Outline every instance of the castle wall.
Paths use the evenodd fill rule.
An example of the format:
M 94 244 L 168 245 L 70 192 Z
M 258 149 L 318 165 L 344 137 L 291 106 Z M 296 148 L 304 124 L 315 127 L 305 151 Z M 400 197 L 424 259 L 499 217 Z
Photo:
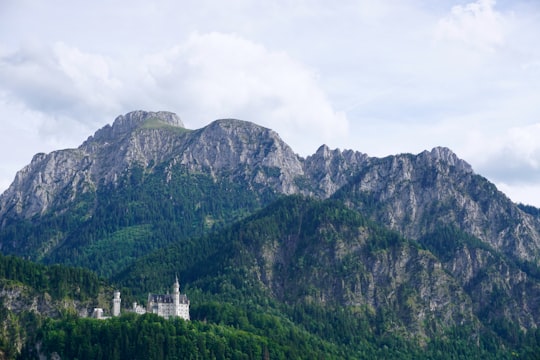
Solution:
M 143 314 L 147 312 L 156 314 L 167 319 L 174 317 L 179 317 L 185 320 L 190 320 L 189 309 L 189 300 L 185 294 L 180 294 L 178 280 L 177 278 L 173 288 L 173 294 L 149 294 L 146 309 L 145 309 L 136 303 L 133 303 L 132 311 L 139 314 Z M 119 291 L 115 291 L 113 301 L 113 305 L 112 316 L 120 316 L 120 310 L 121 300 Z

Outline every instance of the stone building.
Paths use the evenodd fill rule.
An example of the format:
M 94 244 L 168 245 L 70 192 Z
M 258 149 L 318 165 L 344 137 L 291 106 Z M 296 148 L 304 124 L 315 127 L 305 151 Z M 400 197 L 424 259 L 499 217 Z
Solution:
M 146 312 L 156 314 L 167 319 L 171 317 L 180 317 L 186 320 L 190 320 L 189 309 L 190 302 L 186 294 L 180 294 L 180 286 L 177 276 L 174 285 L 172 294 L 149 294 L 147 304 Z
M 147 313 L 153 313 L 168 319 L 172 317 L 179 317 L 185 320 L 190 320 L 189 308 L 190 304 L 188 297 L 184 294 L 180 294 L 180 286 L 177 276 L 174 285 L 172 294 L 149 294 L 146 308 L 134 302 L 130 311 L 141 315 Z M 120 291 L 115 290 L 113 299 L 112 316 L 119 316 L 120 314 L 121 304 Z M 103 313 L 103 309 L 95 309 L 92 316 L 100 319 L 104 319 Z
M 114 293 L 113 301 L 112 316 L 114 316 L 115 317 L 120 315 L 121 304 L 120 291 L 118 290 L 117 289 Z

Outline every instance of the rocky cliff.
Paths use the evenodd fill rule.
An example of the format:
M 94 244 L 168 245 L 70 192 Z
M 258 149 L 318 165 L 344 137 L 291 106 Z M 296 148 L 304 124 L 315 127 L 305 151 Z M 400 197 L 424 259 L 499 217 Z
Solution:
M 314 154 L 304 159 L 299 156 L 273 131 L 248 122 L 230 119 L 216 121 L 199 130 L 187 130 L 178 116 L 169 112 L 155 112 L 135 111 L 116 118 L 113 124 L 99 130 L 78 148 L 55 151 L 49 154 L 37 154 L 28 166 L 18 172 L 13 183 L 0 197 L 0 222 L 5 226 L 7 219 L 28 218 L 38 215 L 69 208 L 81 194 L 94 194 L 98 187 L 114 183 L 132 167 L 139 166 L 150 172 L 155 165 L 182 166 L 191 172 L 208 174 L 215 178 L 226 178 L 251 188 L 269 190 L 277 194 L 302 194 L 323 198 L 332 197 L 346 201 L 350 206 L 367 213 L 374 219 L 410 238 L 419 238 L 441 224 L 451 224 L 509 255 L 540 266 L 540 221 L 521 210 L 484 178 L 474 173 L 470 166 L 446 148 L 438 148 L 415 155 L 405 154 L 380 158 L 371 158 L 364 154 L 349 150 L 331 150 L 324 145 Z
M 453 306 L 464 306 L 459 316 L 476 317 L 484 321 L 509 321 L 525 329 L 537 327 L 540 322 L 538 303 L 540 296 L 540 220 L 520 208 L 447 148 L 437 148 L 415 155 L 407 153 L 378 159 L 352 150 L 332 150 L 324 145 L 305 159 L 297 155 L 274 131 L 248 122 L 231 119 L 218 120 L 201 129 L 185 130 L 180 119 L 172 113 L 135 111 L 119 117 L 113 123 L 99 130 L 78 148 L 36 155 L 30 164 L 18 173 L 12 185 L 0 197 L 0 246 L 2 250 L 53 261 L 82 259 L 79 252 L 103 262 L 96 254 L 125 254 L 136 242 L 140 253 L 129 253 L 123 261 L 138 257 L 142 252 L 168 245 L 177 238 L 211 231 L 216 222 L 237 219 L 283 195 L 296 194 L 339 202 L 410 241 L 385 252 L 353 252 L 364 237 L 360 228 L 347 230 L 348 236 L 323 227 L 315 241 L 351 237 L 318 254 L 319 261 L 332 253 L 323 267 L 334 266 L 341 261 L 339 253 L 348 254 L 354 259 L 348 266 L 354 273 L 345 275 L 336 271 L 328 279 L 332 285 L 323 290 L 317 280 L 291 276 L 263 270 L 276 267 L 286 269 L 300 261 L 286 246 L 298 246 L 292 236 L 289 245 L 278 243 L 254 250 L 260 253 L 260 277 L 279 299 L 285 300 L 305 284 L 316 288 L 294 296 L 323 302 L 331 298 L 347 305 L 379 308 L 384 305 L 399 307 L 410 298 L 411 307 L 402 310 L 417 320 L 428 314 L 446 314 L 449 323 L 458 324 L 459 320 L 448 309 Z M 58 217 L 75 209 L 79 212 L 76 219 Z M 450 288 L 464 303 L 449 302 Z M 165 234 L 156 224 L 162 224 L 171 213 L 166 227 L 172 232 Z M 109 211 L 115 215 L 115 224 L 108 223 Z M 149 213 L 162 211 L 158 217 L 149 220 Z M 197 231 L 176 231 L 181 225 Z M 250 201 L 263 193 L 265 200 Z M 148 235 L 154 237 L 152 244 L 146 244 Z M 69 231 L 57 224 L 70 224 Z M 80 206 L 83 196 L 87 205 Z
M 336 193 L 335 197 L 344 200 L 351 206 L 370 214 L 371 217 L 410 238 L 416 239 L 443 225 L 451 225 L 480 239 L 494 248 L 514 257 L 540 265 L 540 236 L 538 219 L 522 211 L 492 184 L 486 179 L 474 173 L 469 165 L 446 148 L 435 148 L 430 152 L 426 151 L 417 155 L 400 155 L 379 159 L 368 159 L 354 179 Z
M 49 154 L 36 154 L 30 164 L 18 172 L 13 183 L 0 197 L 0 217 L 5 222 L 5 218 L 29 218 L 37 214 L 43 214 L 53 207 L 57 209 L 69 206 L 78 195 L 89 192 L 94 192 L 99 184 L 114 182 L 119 175 L 136 163 L 146 166 L 150 163 L 163 161 L 171 155 L 182 136 L 184 128 L 180 119 L 174 114 L 166 112 L 150 112 L 136 111 L 116 118 L 112 126 L 108 125 L 99 130 L 78 148 L 55 151 Z

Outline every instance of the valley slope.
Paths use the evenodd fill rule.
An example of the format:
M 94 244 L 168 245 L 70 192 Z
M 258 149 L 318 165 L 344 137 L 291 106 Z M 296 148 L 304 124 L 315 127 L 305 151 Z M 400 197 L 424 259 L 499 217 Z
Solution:
M 187 130 L 178 116 L 172 113 L 136 111 L 118 117 L 113 124 L 99 130 L 79 147 L 36 155 L 0 197 L 0 251 L 47 264 L 60 263 L 88 268 L 140 297 L 157 286 L 165 287 L 178 271 L 200 304 L 216 302 L 276 311 L 326 340 L 332 331 L 323 332 L 305 318 L 306 308 L 330 314 L 344 310 L 356 325 L 342 338 L 359 339 L 353 328 L 358 327 L 380 341 L 387 334 L 422 346 L 461 328 L 481 346 L 493 338 L 495 349 L 519 347 L 536 332 L 540 321 L 540 220 L 537 209 L 512 203 L 503 193 L 447 148 L 435 148 L 430 151 L 376 158 L 351 150 L 332 150 L 323 145 L 308 158 L 299 157 L 274 131 L 249 122 L 232 119 L 218 120 L 201 129 Z

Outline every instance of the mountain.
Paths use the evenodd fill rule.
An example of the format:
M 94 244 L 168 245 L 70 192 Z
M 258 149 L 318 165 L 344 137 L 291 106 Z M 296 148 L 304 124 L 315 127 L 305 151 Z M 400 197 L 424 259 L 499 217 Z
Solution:
M 17 174 L 14 182 L 0 197 L 1 251 L 25 256 L 47 262 L 62 262 L 90 267 L 106 275 L 116 271 L 119 264 L 111 257 L 98 264 L 86 262 L 80 257 L 81 248 L 89 248 L 85 256 L 94 262 L 97 254 L 114 241 L 119 247 L 105 253 L 112 256 L 122 253 L 122 257 L 134 258 L 152 249 L 162 247 L 176 238 L 199 235 L 220 225 L 239 219 L 285 194 L 302 194 L 325 198 L 345 183 L 368 156 L 356 152 L 331 150 L 324 146 L 314 155 L 305 160 L 299 156 L 273 131 L 248 122 L 230 119 L 216 121 L 200 130 L 186 130 L 177 116 L 166 112 L 148 112 L 136 111 L 117 118 L 112 125 L 99 130 L 78 148 L 36 155 L 30 164 Z M 128 247 L 136 253 L 124 253 L 129 250 L 115 239 L 126 236 L 138 244 Z M 145 241 L 148 236 L 154 236 L 152 244 Z M 147 207 L 150 201 L 158 208 Z M 166 234 L 162 234 L 164 227 L 169 229 Z
M 200 130 L 191 131 L 184 128 L 180 119 L 172 113 L 162 112 L 153 113 L 136 111 L 117 118 L 112 126 L 108 125 L 98 131 L 78 148 L 58 151 L 47 154 L 37 154 L 29 165 L 18 173 L 13 183 L 1 198 L 0 217 L 5 218 L 30 218 L 35 215 L 41 215 L 52 209 L 63 208 L 85 193 L 94 192 L 101 186 L 116 185 L 126 170 L 140 167 L 147 171 L 166 162 L 169 167 L 180 166 L 193 173 L 203 173 L 212 177 L 226 175 L 231 180 L 247 180 L 282 193 L 292 193 L 298 190 L 293 184 L 293 178 L 302 171 L 300 160 L 275 132 L 249 123 L 236 120 L 219 120 Z M 279 169 L 279 177 L 265 175 Z
M 22 349 L 35 334 L 43 318 L 51 317 L 55 318 L 67 314 L 77 314 L 81 316 L 87 316 L 92 306 L 108 306 L 109 301 L 103 301 L 104 295 L 112 290 L 106 285 L 104 281 L 88 270 L 77 268 L 71 268 L 59 265 L 47 266 L 37 264 L 12 256 L 4 256 L 0 254 L 0 359 L 9 359 L 16 358 Z
M 505 254 L 540 265 L 540 236 L 538 219 L 522 211 L 492 184 L 487 179 L 475 174 L 467 163 L 460 159 L 447 148 L 435 148 L 430 152 L 426 151 L 417 155 L 401 155 L 378 159 L 370 159 L 356 175 L 355 179 L 339 190 L 335 197 L 347 201 L 350 206 L 371 214 L 373 218 L 398 231 L 409 238 L 418 238 L 432 231 L 439 225 L 453 225 L 465 232 L 474 236 Z M 373 202 L 377 206 L 368 206 Z
M 322 146 L 316 153 L 305 161 L 300 157 L 273 131 L 248 122 L 232 119 L 218 120 L 201 129 L 193 131 L 185 129 L 179 117 L 169 112 L 153 112 L 135 111 L 119 117 L 112 123 L 99 130 L 78 148 L 56 151 L 49 154 L 36 154 L 29 165 L 17 173 L 14 181 L 0 198 L 0 217 L 4 226 L 10 218 L 28 219 L 35 215 L 41 215 L 52 209 L 57 210 L 69 205 L 79 196 L 95 192 L 100 186 L 115 185 L 126 171 L 140 166 L 146 171 L 151 171 L 158 165 L 166 163 L 169 168 L 179 166 L 192 173 L 203 173 L 214 178 L 221 177 L 246 183 L 252 188 L 261 188 L 283 194 L 305 193 L 326 198 L 347 182 L 348 178 L 368 156 L 350 151 L 341 152 Z
M 534 340 L 540 320 L 540 209 L 512 203 L 503 193 L 447 148 L 437 148 L 415 155 L 406 153 L 378 159 L 353 150 L 330 149 L 324 145 L 306 159 L 298 155 L 272 130 L 244 121 L 223 118 L 197 130 L 187 130 L 178 116 L 172 113 L 137 111 L 122 115 L 87 139 L 80 147 L 36 155 L 0 197 L 0 251 L 47 264 L 58 263 L 88 268 L 144 298 L 145 293 L 167 285 L 169 277 L 180 271 L 200 303 L 199 318 L 219 321 L 204 304 L 227 304 L 277 314 L 321 338 L 349 349 L 350 344 L 381 344 L 386 334 L 396 341 L 423 347 L 469 337 L 486 352 L 540 345 Z
M 478 326 L 470 299 L 466 292 L 452 276 L 444 270 L 439 260 L 426 249 L 392 231 L 382 228 L 341 203 L 329 200 L 319 201 L 299 196 L 290 196 L 281 199 L 225 231 L 210 235 L 189 244 L 183 243 L 160 251 L 138 260 L 114 279 L 125 286 L 143 294 L 161 282 L 161 274 L 152 274 L 150 269 L 160 266 L 171 277 L 175 270 L 184 274 L 185 281 L 208 291 L 216 287 L 228 287 L 234 294 L 230 297 L 239 299 L 248 295 L 254 299 L 258 293 L 261 300 L 272 299 L 285 304 L 323 304 L 329 307 L 348 307 L 374 314 L 388 309 L 394 316 L 393 330 L 407 330 L 416 335 L 430 331 L 459 325 Z

